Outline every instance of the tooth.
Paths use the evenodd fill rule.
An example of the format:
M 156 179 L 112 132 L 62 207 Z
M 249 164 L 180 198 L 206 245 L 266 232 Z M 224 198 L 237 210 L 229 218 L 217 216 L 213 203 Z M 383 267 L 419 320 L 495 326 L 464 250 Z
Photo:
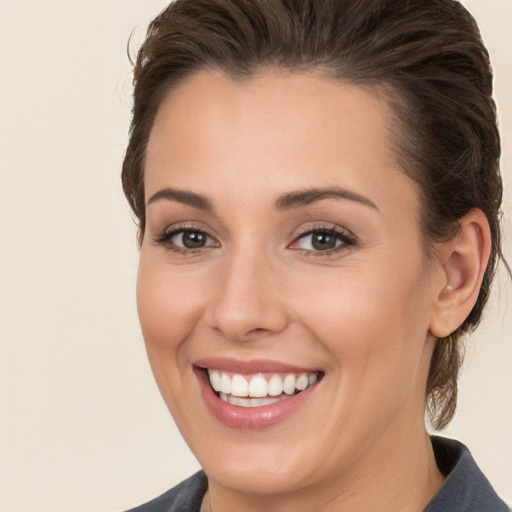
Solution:
M 273 403 L 281 399 L 285 399 L 297 391 L 301 391 L 314 384 L 318 381 L 318 373 L 309 374 L 304 373 L 297 376 L 294 374 L 287 374 L 284 380 L 277 374 L 273 375 L 268 382 L 261 374 L 254 376 L 248 383 L 245 377 L 240 374 L 235 374 L 230 378 L 230 374 L 212 370 L 208 370 L 209 379 L 213 389 L 220 393 L 220 397 L 223 401 L 244 407 L 259 407 Z M 246 396 L 254 399 L 244 400 Z M 269 397 L 279 397 L 278 399 Z
M 231 380 L 227 374 L 223 372 L 221 379 L 221 389 L 222 393 L 226 394 L 230 394 L 231 392 Z
M 297 379 L 295 384 L 296 390 L 297 388 L 300 392 L 301 391 L 307 388 L 309 384 L 309 380 L 307 374 L 301 374 Z
M 214 390 L 218 392 L 221 390 L 221 379 L 218 373 L 219 372 L 214 371 L 213 372 L 209 372 L 209 376 L 210 382 Z
M 277 402 L 281 400 L 280 399 L 272 398 L 267 397 L 267 398 L 260 399 L 260 405 L 263 406 L 272 404 Z
M 249 385 L 249 396 L 254 397 L 266 397 L 268 390 L 268 386 L 266 381 L 263 377 L 258 375 L 252 378 Z
M 273 396 L 277 396 L 282 394 L 283 392 L 283 384 L 282 380 L 279 375 L 273 375 L 268 384 L 268 395 Z
M 280 398 L 272 398 L 268 397 L 262 398 L 255 398 L 247 399 L 231 396 L 223 395 L 226 396 L 226 400 L 229 404 L 238 406 L 243 407 L 254 408 L 261 407 L 275 403 L 281 400 Z
M 288 374 L 285 378 L 283 384 L 283 390 L 286 394 L 290 395 L 294 393 L 295 391 L 295 376 L 292 374 Z
M 231 395 L 239 397 L 247 397 L 249 394 L 249 386 L 245 378 L 238 374 L 235 374 L 231 380 Z
M 273 404 L 285 399 L 289 398 L 288 395 L 284 394 L 282 396 L 276 397 L 249 398 L 239 397 L 219 392 L 219 398 L 223 401 L 229 404 L 241 407 L 252 408 L 262 407 L 268 405 Z
M 228 403 L 232 404 L 230 405 L 235 405 L 239 406 L 246 407 L 248 401 L 242 398 L 230 395 L 232 396 L 228 397 Z

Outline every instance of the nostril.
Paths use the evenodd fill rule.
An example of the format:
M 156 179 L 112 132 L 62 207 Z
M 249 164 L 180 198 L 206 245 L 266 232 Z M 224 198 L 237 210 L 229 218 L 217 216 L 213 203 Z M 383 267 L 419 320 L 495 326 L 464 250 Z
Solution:
M 245 298 L 234 294 L 232 290 L 227 290 L 221 299 L 210 303 L 205 314 L 205 319 L 208 325 L 227 338 L 233 341 L 247 341 L 259 339 L 269 335 L 280 333 L 287 327 L 288 319 L 284 305 L 275 300 L 269 301 L 254 294 Z

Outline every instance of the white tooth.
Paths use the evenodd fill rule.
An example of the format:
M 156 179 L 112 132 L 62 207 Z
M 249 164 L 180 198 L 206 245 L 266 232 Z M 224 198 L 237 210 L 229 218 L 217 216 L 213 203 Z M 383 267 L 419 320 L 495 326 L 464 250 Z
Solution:
M 275 375 L 273 376 L 272 376 L 268 384 L 268 395 L 273 396 L 278 396 L 282 394 L 283 392 L 283 384 L 282 380 L 279 375 Z
M 277 402 L 281 400 L 280 399 L 267 397 L 268 398 L 264 398 L 260 399 L 260 405 L 263 406 L 272 404 Z
M 217 371 L 210 372 L 209 370 L 209 376 L 210 382 L 214 390 L 218 392 L 221 390 L 221 379 Z
M 276 403 L 284 399 L 289 398 L 285 395 L 278 397 L 250 398 L 246 398 L 238 397 L 231 395 L 227 395 L 221 392 L 219 396 L 221 400 L 232 405 L 249 408 L 255 408 L 264 406 Z
M 221 389 L 222 393 L 226 394 L 230 394 L 231 392 L 231 380 L 229 376 L 225 373 L 223 373 L 221 379 Z
M 301 391 L 307 388 L 309 384 L 309 380 L 307 374 L 301 374 L 297 379 L 295 384 L 296 390 L 297 388 L 300 392 Z
M 249 385 L 249 396 L 254 397 L 266 397 L 268 390 L 268 386 L 266 381 L 263 376 L 258 375 L 252 378 Z
M 247 404 L 248 400 L 231 395 L 231 396 L 228 397 L 228 403 L 231 403 L 229 404 L 243 407 L 247 407 L 248 406 Z
M 245 378 L 242 375 L 234 374 L 231 380 L 231 395 L 239 397 L 247 397 L 249 394 L 249 386 Z
M 288 374 L 285 378 L 283 384 L 283 390 L 286 394 L 290 395 L 294 393 L 295 391 L 295 376 L 292 374 Z
M 317 374 L 311 374 L 309 377 L 309 384 L 310 386 L 316 383 L 318 379 Z

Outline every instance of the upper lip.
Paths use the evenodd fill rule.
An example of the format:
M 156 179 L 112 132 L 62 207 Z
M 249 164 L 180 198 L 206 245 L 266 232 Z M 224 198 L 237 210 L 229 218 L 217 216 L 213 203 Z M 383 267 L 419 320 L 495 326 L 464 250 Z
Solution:
M 242 374 L 265 373 L 312 373 L 321 370 L 301 367 L 278 361 L 265 359 L 256 359 L 246 360 L 233 358 L 219 357 L 208 357 L 197 360 L 194 364 L 198 367 L 205 369 L 213 369 Z

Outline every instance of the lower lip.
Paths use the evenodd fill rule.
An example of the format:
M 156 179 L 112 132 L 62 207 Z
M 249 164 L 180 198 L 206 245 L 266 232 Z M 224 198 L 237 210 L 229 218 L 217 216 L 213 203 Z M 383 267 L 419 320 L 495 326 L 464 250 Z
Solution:
M 269 405 L 258 407 L 242 407 L 229 404 L 220 399 L 211 387 L 203 370 L 196 369 L 196 374 L 199 379 L 202 396 L 210 412 L 219 422 L 228 427 L 236 429 L 247 430 L 256 430 L 271 427 L 283 421 L 304 405 L 316 388 L 318 383 L 291 397 Z

